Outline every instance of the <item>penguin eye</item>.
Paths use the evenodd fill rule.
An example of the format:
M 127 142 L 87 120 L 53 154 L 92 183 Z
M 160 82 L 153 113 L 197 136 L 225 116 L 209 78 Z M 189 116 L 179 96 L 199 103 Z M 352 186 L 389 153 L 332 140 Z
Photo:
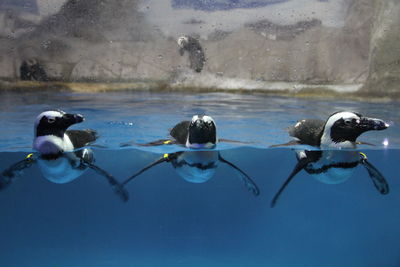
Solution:
M 55 122 L 57 120 L 54 118 L 48 118 L 47 120 L 48 124 L 49 122 L 50 124 Z
M 347 119 L 343 121 L 345 122 L 344 123 L 347 125 L 351 125 L 352 121 L 353 120 Z

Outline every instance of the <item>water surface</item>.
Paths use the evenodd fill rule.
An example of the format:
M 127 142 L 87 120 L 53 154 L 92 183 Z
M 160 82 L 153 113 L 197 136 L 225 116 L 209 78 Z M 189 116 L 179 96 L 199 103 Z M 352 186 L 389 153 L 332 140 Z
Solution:
M 41 111 L 52 108 L 60 108 L 68 112 L 77 112 L 85 115 L 86 121 L 73 127 L 77 129 L 93 128 L 97 130 L 101 137 L 93 148 L 97 164 L 121 181 L 166 153 L 182 150 L 179 146 L 148 148 L 134 146 L 121 148 L 120 144 L 128 141 L 145 142 L 167 137 L 169 128 L 179 121 L 190 119 L 192 115 L 200 113 L 211 115 L 216 121 L 219 137 L 252 142 L 245 145 L 221 144 L 217 147 L 224 158 L 234 163 L 254 179 L 261 191 L 259 196 L 252 195 L 245 187 L 235 171 L 220 162 L 214 176 L 206 183 L 190 183 L 182 179 L 170 163 L 163 163 L 149 170 L 127 185 L 131 200 L 124 204 L 114 193 L 104 178 L 89 169 L 71 183 L 61 184 L 53 183 L 44 178 L 37 165 L 25 170 L 18 179 L 0 193 L 0 237 L 0 257 L 4 266 L 400 266 L 400 211 L 399 151 L 398 103 L 383 104 L 347 101 L 336 102 L 272 97 L 261 95 L 243 95 L 214 93 L 195 95 L 189 94 L 127 93 L 83 94 L 64 92 L 50 94 L 30 92 L 22 94 L 1 91 L 0 121 L 3 126 L 0 135 L 0 170 L 27 156 L 31 149 L 34 119 Z M 270 208 L 270 201 L 297 162 L 292 149 L 268 149 L 269 145 L 291 140 L 284 129 L 302 118 L 325 118 L 336 110 L 353 110 L 365 115 L 385 119 L 393 124 L 388 130 L 368 133 L 362 136 L 361 140 L 377 144 L 376 147 L 361 147 L 369 159 L 384 175 L 390 186 L 390 193 L 384 196 L 378 193 L 362 165 L 356 168 L 352 177 L 345 182 L 337 185 L 322 184 L 303 171 L 290 184 L 275 208 Z M 382 144 L 385 139 L 390 141 L 387 147 Z

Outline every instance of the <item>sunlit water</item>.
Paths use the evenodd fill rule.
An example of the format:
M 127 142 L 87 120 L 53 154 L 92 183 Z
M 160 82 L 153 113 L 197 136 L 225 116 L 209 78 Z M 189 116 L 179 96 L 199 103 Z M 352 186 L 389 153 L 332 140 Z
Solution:
M 165 154 L 183 150 L 180 146 L 146 147 L 133 146 L 121 148 L 120 144 L 128 142 L 142 143 L 168 137 L 168 130 L 181 120 L 189 120 L 193 114 L 205 113 L 213 117 L 217 124 L 219 137 L 249 142 L 244 144 L 221 143 L 217 146 L 222 156 L 242 169 L 256 182 L 261 192 L 259 196 L 252 195 L 245 187 L 235 171 L 227 165 L 220 162 L 213 177 L 205 183 L 191 183 L 183 179 L 170 163 L 162 163 L 142 174 L 126 186 L 130 196 L 128 203 L 123 203 L 113 191 L 105 179 L 91 170 L 86 170 L 79 178 L 64 184 L 53 183 L 44 178 L 39 167 L 35 165 L 25 171 L 8 187 L 0 193 L 0 257 L 3 266 L 400 266 L 400 186 L 398 161 L 400 157 L 399 103 L 380 104 L 345 101 L 336 102 L 269 97 L 262 95 L 209 94 L 110 93 L 98 94 L 49 93 L 22 93 L 1 92 L 0 119 L 0 164 L 1 170 L 22 159 L 31 151 L 34 118 L 42 111 L 53 108 L 84 114 L 86 121 L 73 127 L 77 129 L 93 128 L 99 132 L 100 138 L 93 146 L 96 163 L 121 181 Z M 297 162 L 292 149 L 269 149 L 270 145 L 290 141 L 285 128 L 304 118 L 325 118 L 336 110 L 352 110 L 368 116 L 381 118 L 391 123 L 391 127 L 385 131 L 365 133 L 360 140 L 378 145 L 359 147 L 385 177 L 390 187 L 389 195 L 379 194 L 363 166 L 358 166 L 349 180 L 336 185 L 322 184 L 303 170 L 286 189 L 275 208 L 270 208 L 270 201 Z

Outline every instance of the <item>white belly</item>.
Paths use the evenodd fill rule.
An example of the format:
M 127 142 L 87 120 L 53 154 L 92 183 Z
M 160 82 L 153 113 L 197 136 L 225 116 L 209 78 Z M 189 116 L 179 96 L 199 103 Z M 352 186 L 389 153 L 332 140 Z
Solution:
M 352 175 L 354 171 L 354 168 L 349 169 L 333 168 L 332 168 L 327 171 L 323 173 L 319 174 L 312 174 L 313 177 L 320 182 L 327 184 L 339 184 L 344 182 L 348 180 Z
M 83 174 L 86 170 L 86 168 L 84 169 L 77 168 L 81 162 L 75 156 L 75 161 L 72 155 L 63 155 L 56 159 L 52 160 L 45 160 L 39 158 L 37 163 L 41 171 L 43 176 L 48 180 L 54 183 L 62 184 L 70 182 L 74 180 Z
M 184 165 L 176 167 L 176 172 L 185 180 L 192 183 L 203 183 L 209 180 L 214 174 L 216 170 L 218 163 L 218 151 L 187 151 L 189 152 L 184 152 L 180 155 L 176 161 L 178 162 L 184 161 L 191 165 L 200 164 L 206 166 L 210 164 L 214 164 L 215 168 L 201 169 L 194 166 Z
M 316 162 L 309 164 L 308 167 L 311 167 L 316 170 L 323 168 L 326 166 L 332 166 L 323 172 L 314 174 L 310 173 L 315 179 L 323 183 L 328 184 L 337 184 L 342 183 L 349 179 L 353 174 L 356 164 L 359 160 L 359 153 L 356 151 L 327 150 L 322 152 L 321 158 Z M 335 167 L 331 165 L 338 165 L 343 163 L 347 164 L 351 164 L 354 166 L 352 167 L 345 168 L 341 167 Z
M 42 154 L 56 154 L 61 152 L 61 153 L 73 151 L 74 149 L 73 145 L 71 141 L 68 136 L 69 135 L 64 134 L 63 138 L 58 137 L 53 135 L 40 136 L 35 138 L 33 143 L 33 147 L 34 149 Z

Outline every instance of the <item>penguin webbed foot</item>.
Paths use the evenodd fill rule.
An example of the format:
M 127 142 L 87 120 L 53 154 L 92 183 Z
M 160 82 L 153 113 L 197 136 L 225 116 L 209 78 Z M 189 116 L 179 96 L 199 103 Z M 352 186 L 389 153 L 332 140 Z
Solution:
M 219 156 L 219 160 L 224 163 L 228 165 L 237 171 L 239 177 L 242 181 L 247 189 L 255 196 L 257 196 L 260 194 L 260 190 L 259 189 L 255 182 L 243 171 L 235 165 L 232 163 L 226 160 L 220 155 Z
M 360 157 L 361 157 L 360 163 L 365 167 L 373 183 L 376 188 L 381 194 L 385 195 L 389 193 L 389 186 L 386 180 L 383 175 L 379 172 L 377 168 L 372 165 L 368 160 L 366 155 L 364 153 L 360 153 Z

